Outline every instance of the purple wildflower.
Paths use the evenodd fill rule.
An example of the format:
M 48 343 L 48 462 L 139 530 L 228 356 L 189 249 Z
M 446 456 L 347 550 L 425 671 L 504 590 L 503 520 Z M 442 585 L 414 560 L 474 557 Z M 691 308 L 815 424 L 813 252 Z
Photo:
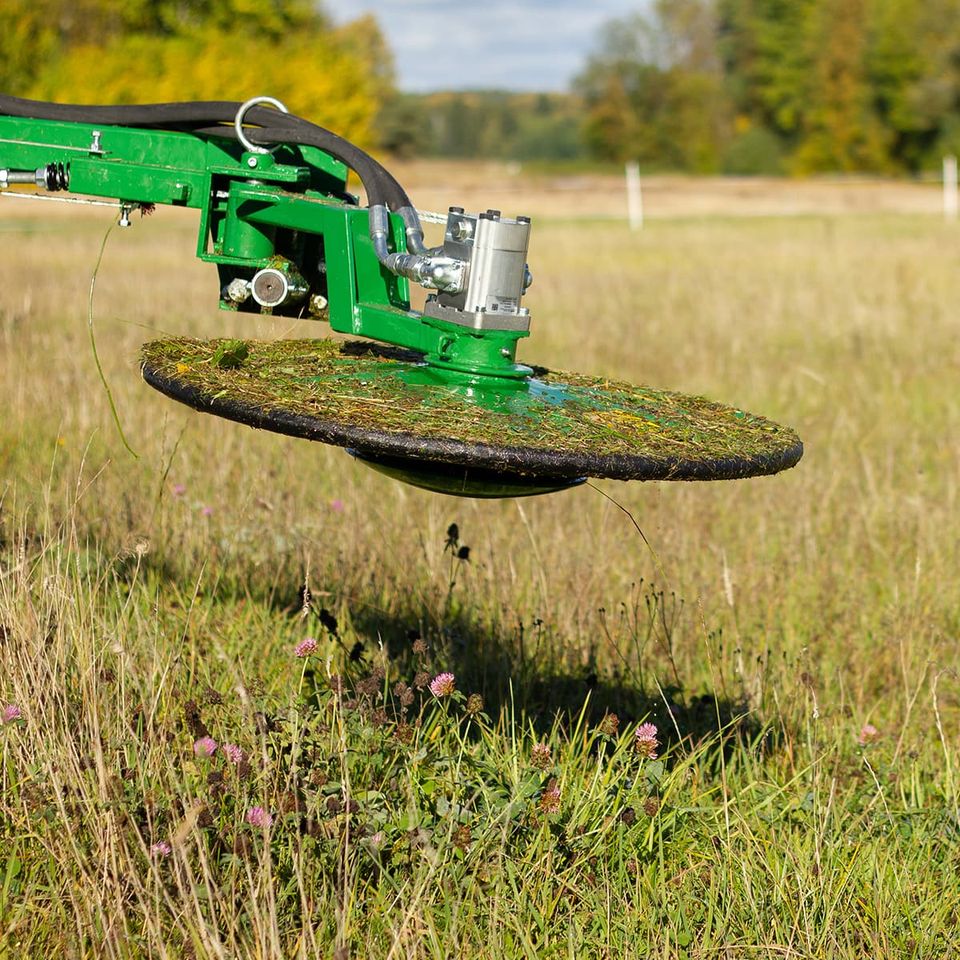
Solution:
M 297 657 L 303 658 L 312 654 L 317 650 L 318 644 L 316 639 L 312 637 L 307 637 L 295 646 L 294 652 Z
M 172 851 L 170 843 L 166 841 L 160 841 L 150 846 L 150 855 L 154 857 L 165 857 L 170 855 Z
M 866 746 L 878 740 L 880 736 L 878 729 L 873 725 L 869 723 L 865 723 L 862 727 L 856 742 L 861 746 Z
M 436 697 L 440 698 L 451 695 L 455 692 L 455 674 L 448 672 L 442 672 L 431 680 L 429 686 L 431 693 Z
M 343 512 L 345 508 L 344 502 L 340 499 L 334 499 L 330 501 L 330 509 L 338 513 Z
M 0 723 L 9 724 L 14 722 L 22 717 L 22 710 L 18 705 L 11 703 L 4 707 L 0 715 Z
M 238 746 L 231 743 L 223 744 L 223 752 L 229 761 L 237 766 L 246 759 L 246 753 Z
M 260 806 L 256 806 L 248 809 L 245 816 L 246 822 L 255 827 L 263 829 L 267 829 L 271 826 L 273 819 L 270 813 Z
M 185 494 L 187 489 L 185 485 L 181 483 L 175 483 L 172 487 L 172 492 L 175 497 L 181 497 Z
M 209 517 L 213 515 L 214 511 L 212 507 L 208 506 L 203 506 L 201 510 L 201 515 L 204 517 Z
M 218 746 L 217 742 L 211 736 L 205 736 L 195 741 L 193 748 L 196 757 L 206 759 L 212 757 L 216 751 Z
M 637 751 L 645 758 L 650 759 L 656 759 L 659 745 L 657 727 L 651 723 L 644 723 L 637 728 L 635 738 L 635 743 Z

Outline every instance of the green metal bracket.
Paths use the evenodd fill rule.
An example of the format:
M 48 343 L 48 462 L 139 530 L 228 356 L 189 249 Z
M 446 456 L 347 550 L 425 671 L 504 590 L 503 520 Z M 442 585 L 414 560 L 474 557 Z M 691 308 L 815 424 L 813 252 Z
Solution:
M 197 257 L 218 266 L 222 305 L 228 309 L 288 315 L 318 315 L 322 304 L 333 330 L 422 352 L 427 363 L 457 380 L 466 376 L 523 379 L 531 370 L 515 362 L 517 342 L 526 332 L 477 330 L 419 314 L 410 308 L 408 281 L 391 273 L 379 262 L 370 237 L 368 212 L 346 198 L 347 169 L 343 164 L 316 147 L 283 145 L 270 154 L 248 153 L 234 139 L 178 132 L 0 116 L 0 170 L 30 171 L 62 165 L 69 192 L 115 200 L 125 206 L 174 205 L 200 211 Z M 310 292 L 294 302 L 269 307 L 252 299 L 234 300 L 228 293 L 232 282 L 250 283 L 264 269 L 302 278 Z M 393 250 L 406 251 L 405 226 L 399 217 L 390 215 Z

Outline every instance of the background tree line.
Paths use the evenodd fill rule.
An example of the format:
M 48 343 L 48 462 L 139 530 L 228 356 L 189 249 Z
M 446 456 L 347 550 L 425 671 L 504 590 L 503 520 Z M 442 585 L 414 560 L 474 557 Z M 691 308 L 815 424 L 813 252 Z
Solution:
M 648 12 L 610 23 L 575 86 L 584 99 L 586 140 L 594 155 L 612 160 L 636 159 L 646 164 L 704 172 L 752 173 L 837 171 L 912 172 L 937 163 L 942 153 L 960 148 L 960 0 L 655 0 Z
M 943 152 L 960 150 L 960 0 L 652 0 L 633 15 L 607 24 L 569 94 L 478 92 L 401 95 L 394 88 L 390 47 L 371 17 L 338 27 L 310 0 L 5 0 L 0 45 L 0 89 L 26 96 L 77 102 L 100 102 L 247 97 L 267 90 L 296 110 L 362 144 L 409 156 L 484 157 L 525 161 L 638 160 L 647 168 L 710 173 L 805 173 L 821 171 L 913 172 L 936 165 Z
M 404 148 L 451 156 L 494 156 L 517 159 L 573 159 L 586 156 L 605 161 L 639 160 L 646 168 L 711 173 L 915 172 L 937 166 L 944 152 L 960 152 L 960 0 L 653 0 L 632 16 L 608 22 L 569 96 L 433 94 L 408 101 Z

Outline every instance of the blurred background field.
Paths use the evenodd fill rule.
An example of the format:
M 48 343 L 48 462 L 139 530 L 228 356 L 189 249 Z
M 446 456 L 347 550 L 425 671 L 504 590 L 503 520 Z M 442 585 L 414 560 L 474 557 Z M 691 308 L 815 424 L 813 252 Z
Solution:
M 543 183 L 501 194 L 538 203 L 530 300 L 535 332 L 524 359 L 710 395 L 796 426 L 807 446 L 799 467 L 780 477 L 724 484 L 597 484 L 642 526 L 649 550 L 621 509 L 589 487 L 527 501 L 455 501 L 390 482 L 334 450 L 225 424 L 170 404 L 138 379 L 138 343 L 162 334 L 322 335 L 317 325 L 237 319 L 214 310 L 215 277 L 192 257 L 194 220 L 167 209 L 110 236 L 95 288 L 98 349 L 136 462 L 119 442 L 87 340 L 86 297 L 97 250 L 114 212 L 76 213 L 10 200 L 0 209 L 8 250 L 0 269 L 2 528 L 2 698 L 22 706 L 25 719 L 5 728 L 4 848 L 11 873 L 4 909 L 10 942 L 37 953 L 64 945 L 120 955 L 136 935 L 144 952 L 326 955 L 331 943 L 360 955 L 445 955 L 454 937 L 467 955 L 564 955 L 574 930 L 586 956 L 613 953 L 706 956 L 787 943 L 799 956 L 927 956 L 950 951 L 960 890 L 944 878 L 956 855 L 956 741 L 960 710 L 954 654 L 960 617 L 957 535 L 960 413 L 955 226 L 913 212 L 742 217 L 739 197 L 722 216 L 658 216 L 634 234 L 621 222 L 574 219 L 563 195 L 552 218 Z M 257 716 L 298 717 L 296 642 L 310 634 L 321 638 L 319 669 L 361 679 L 379 664 L 390 684 L 414 671 L 413 637 L 429 643 L 429 671 L 452 670 L 463 693 L 481 693 L 495 727 L 469 747 L 489 765 L 456 786 L 480 801 L 512 769 L 527 770 L 533 742 L 552 744 L 566 812 L 509 838 L 474 811 L 472 855 L 435 838 L 432 854 L 400 867 L 411 820 L 387 823 L 393 869 L 370 868 L 374 771 L 333 743 L 323 749 L 349 767 L 360 804 L 354 840 L 324 841 L 354 866 L 348 882 L 317 854 L 295 846 L 277 900 L 264 899 L 271 862 L 210 853 L 211 837 L 243 835 L 243 802 L 279 810 L 284 792 Z M 201 710 L 217 740 L 264 737 L 261 771 L 230 802 L 214 801 L 191 756 L 190 710 L 210 686 L 225 704 Z M 653 719 L 673 759 L 653 791 L 628 762 L 598 771 L 594 740 L 568 740 L 585 705 L 588 725 L 614 710 L 624 725 Z M 420 790 L 428 758 L 417 763 L 360 709 L 355 734 L 372 752 L 397 748 L 398 808 L 445 820 Z M 481 191 L 485 169 L 405 169 L 417 204 L 441 186 Z M 676 181 L 673 212 L 719 202 L 728 184 Z M 591 854 L 539 868 L 583 828 Z M 151 864 L 146 847 L 177 835 L 177 866 Z M 453 521 L 470 559 L 456 561 L 443 547 Z M 590 926 L 602 901 L 630 920 Z M 212 826 L 190 823 L 191 801 L 215 812 Z M 749 185 L 768 204 L 783 202 L 776 186 Z M 317 620 L 320 606 L 338 619 L 339 640 Z M 437 740 L 439 755 L 456 748 L 457 725 Z M 189 863 L 211 902 L 192 900 Z M 303 583 L 314 595 L 313 613 L 301 614 Z M 867 723 L 878 741 L 859 747 Z M 305 784 L 305 804 L 325 801 Z M 552 899 L 570 883 L 579 897 Z M 253 704 L 234 690 L 259 689 Z

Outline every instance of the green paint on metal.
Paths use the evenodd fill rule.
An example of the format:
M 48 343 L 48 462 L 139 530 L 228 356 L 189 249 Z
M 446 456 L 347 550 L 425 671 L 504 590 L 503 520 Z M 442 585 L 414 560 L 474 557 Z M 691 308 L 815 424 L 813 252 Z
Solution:
M 250 154 L 231 138 L 132 128 L 0 117 L 0 168 L 35 169 L 54 162 L 68 167 L 70 192 L 115 198 L 129 204 L 174 204 L 200 209 L 197 256 L 219 267 L 221 292 L 235 279 L 247 280 L 279 256 L 291 263 L 312 289 L 326 300 L 330 325 L 336 331 L 416 350 L 439 369 L 504 379 L 523 379 L 531 371 L 515 362 L 517 340 L 527 334 L 477 330 L 422 316 L 410 309 L 408 281 L 389 272 L 379 263 L 370 237 L 368 211 L 343 201 L 347 169 L 320 149 L 283 144 L 271 154 Z M 225 309 L 295 315 L 301 310 L 296 304 L 271 308 L 220 297 Z M 391 214 L 393 249 L 406 250 L 405 224 Z

